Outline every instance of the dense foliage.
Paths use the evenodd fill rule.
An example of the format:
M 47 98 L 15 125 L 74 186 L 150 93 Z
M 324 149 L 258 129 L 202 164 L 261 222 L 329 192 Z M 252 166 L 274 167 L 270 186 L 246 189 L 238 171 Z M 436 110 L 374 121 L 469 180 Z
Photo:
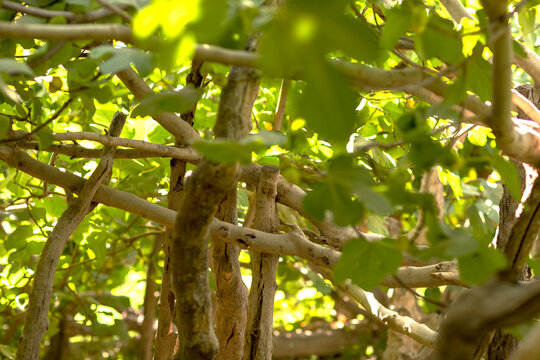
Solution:
M 235 265 L 248 287 L 252 282 L 253 261 L 266 253 L 279 254 L 273 305 L 274 355 L 277 357 L 327 356 L 337 354 L 351 358 L 404 358 L 426 346 L 422 356 L 439 356 L 453 343 L 451 318 L 478 326 L 467 344 L 484 351 L 491 348 L 479 338 L 503 326 L 521 338 L 539 309 L 526 302 L 538 293 L 530 276 L 520 277 L 524 264 L 532 275 L 539 264 L 534 259 L 537 197 L 532 181 L 524 180 L 540 164 L 540 143 L 537 135 L 540 59 L 536 55 L 538 1 L 267 1 L 30 0 L 21 3 L 4 0 L 0 5 L 0 357 L 14 358 L 32 296 L 43 299 L 30 289 L 44 276 L 37 276 L 46 241 L 52 244 L 64 219 L 72 228 L 54 263 L 51 298 L 40 353 L 48 359 L 151 358 L 156 326 L 169 328 L 171 319 L 157 321 L 159 293 L 167 299 L 170 284 L 162 290 L 162 273 L 170 264 L 173 282 L 188 271 L 174 256 L 180 227 L 173 229 L 177 209 L 193 209 L 177 218 L 201 217 L 185 225 L 203 233 L 208 230 L 212 242 L 242 247 Z M 254 212 L 268 166 L 278 166 L 281 176 L 274 180 L 281 237 Z M 251 303 L 220 302 L 220 291 L 234 293 L 215 273 L 221 259 L 201 267 L 213 295 L 216 320 L 230 309 L 253 312 Z M 455 295 L 476 285 L 474 294 L 487 301 L 516 304 L 514 312 L 484 305 L 494 311 L 474 322 Z M 239 225 L 250 225 L 268 235 L 254 235 L 244 227 L 222 232 L 213 217 L 235 224 L 216 208 L 237 183 L 235 200 Z M 299 345 L 318 330 L 327 330 L 323 348 Z M 120 135 L 113 135 L 111 120 L 119 112 L 128 115 Z M 258 87 L 258 94 L 250 104 L 249 89 L 234 93 L 237 81 Z M 116 151 L 110 181 L 96 173 L 107 173 L 106 151 Z M 175 290 L 177 299 L 197 298 L 197 289 Z M 532 193 L 512 229 L 516 203 Z M 516 286 L 518 279 L 533 285 L 508 291 L 495 286 Z M 171 200 L 194 180 L 184 201 Z M 251 132 L 241 131 L 242 112 L 247 113 Z M 510 88 L 527 83 L 520 99 Z M 17 359 L 31 359 L 20 344 Z M 503 216 L 510 216 L 508 230 L 501 231 Z M 206 242 L 199 242 L 206 262 Z M 220 351 L 226 351 L 217 328 Z M 239 335 L 242 349 L 246 323 Z M 215 205 L 206 219 L 206 206 Z M 177 310 L 178 327 L 184 314 Z M 409 338 L 396 346 L 395 338 Z M 105 192 L 103 185 L 120 191 Z

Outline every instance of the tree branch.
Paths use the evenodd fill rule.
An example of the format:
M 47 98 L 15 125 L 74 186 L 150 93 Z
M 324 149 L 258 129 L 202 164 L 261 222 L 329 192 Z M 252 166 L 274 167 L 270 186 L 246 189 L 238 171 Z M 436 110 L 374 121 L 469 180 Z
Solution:
M 171 113 L 162 113 L 152 117 L 162 126 L 184 144 L 188 144 L 196 140 L 201 140 L 199 133 L 189 124 L 181 119 L 181 118 Z M 137 99 L 140 100 L 149 94 L 153 94 L 153 90 L 138 75 L 133 69 L 130 68 L 125 70 L 121 71 L 116 74 L 118 77 Z
M 270 234 L 252 229 L 248 229 L 219 220 L 213 218 L 210 228 L 213 240 L 220 240 L 233 243 L 244 249 L 250 249 L 283 255 L 298 256 L 320 266 L 327 267 L 334 267 L 341 253 L 326 247 L 310 242 L 299 228 L 293 228 L 292 232 L 277 234 Z M 86 181 L 78 176 L 68 172 L 63 171 L 34 159 L 24 152 L 2 144 L 0 148 L 0 158 L 11 166 L 31 175 L 48 183 L 59 186 L 77 194 L 81 191 Z M 101 186 L 94 197 L 94 201 L 133 213 L 166 226 L 174 226 L 176 212 L 145 200 L 133 194 L 103 186 Z M 440 263 L 449 265 L 434 266 L 431 273 L 419 267 L 415 270 L 411 267 L 400 268 L 396 275 L 406 283 L 414 278 L 417 286 L 424 284 L 434 284 L 433 276 L 439 278 L 441 282 L 437 286 L 453 283 L 458 274 L 452 271 L 456 267 L 445 263 Z M 389 285 L 395 284 L 395 280 L 390 277 L 381 284 Z M 417 272 L 423 275 L 413 275 L 409 272 Z
M 272 359 L 272 342 L 274 299 L 277 288 L 276 275 L 279 255 L 256 251 L 251 251 L 252 282 L 248 300 L 248 312 L 243 360 L 255 360 Z M 279 232 L 279 222 L 275 200 L 277 193 L 277 182 L 279 174 L 279 168 L 274 166 L 263 166 L 257 190 L 255 204 L 255 213 L 252 228 L 274 234 Z
M 68 21 L 76 23 L 87 22 L 92 22 L 114 15 L 114 12 L 109 9 L 103 8 L 80 14 L 68 11 L 52 10 L 43 9 L 36 7 L 26 6 L 19 3 L 7 0 L 1 2 L 1 7 L 7 10 L 15 11 L 20 13 L 48 19 L 56 17 L 65 17 Z M 116 8 L 124 9 L 128 8 L 129 4 L 115 4 Z
M 0 21 L 0 36 L 12 38 L 23 38 L 47 40 L 64 40 L 68 41 L 85 40 L 106 40 L 113 39 L 129 43 L 133 43 L 134 39 L 130 28 L 124 25 L 118 24 L 33 24 L 13 23 L 4 21 Z
M 520 284 L 503 280 L 496 277 L 486 284 L 463 293 L 449 309 L 447 315 L 440 328 L 440 334 L 436 349 L 436 359 L 453 360 L 471 359 L 482 336 L 496 328 L 513 326 L 531 319 L 540 312 L 540 304 L 537 300 L 540 295 L 540 280 L 525 284 Z
M 427 326 L 417 322 L 413 319 L 407 316 L 401 316 L 396 312 L 385 307 L 378 302 L 372 294 L 366 292 L 357 286 L 349 282 L 342 285 L 345 291 L 349 294 L 376 319 L 395 331 L 408 336 L 412 338 L 420 343 L 429 347 L 434 347 L 438 337 L 438 334 Z
M 72 202 L 64 212 L 58 221 L 46 242 L 37 265 L 31 292 L 29 298 L 27 313 L 16 356 L 16 360 L 37 360 L 39 356 L 41 341 L 49 325 L 48 315 L 50 300 L 52 295 L 54 276 L 59 258 L 70 237 L 91 209 L 91 203 L 102 182 L 109 180 L 114 158 L 114 147 L 104 147 L 101 161 L 88 180 L 83 184 L 79 197 Z M 126 120 L 126 116 L 120 113 L 116 113 L 110 125 L 110 136 L 118 136 Z

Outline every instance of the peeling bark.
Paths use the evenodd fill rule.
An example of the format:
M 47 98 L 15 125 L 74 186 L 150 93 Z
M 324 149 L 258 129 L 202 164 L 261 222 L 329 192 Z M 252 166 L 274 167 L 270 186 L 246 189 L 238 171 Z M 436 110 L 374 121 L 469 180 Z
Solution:
M 274 296 L 277 289 L 276 274 L 279 258 L 278 254 L 273 254 L 251 251 L 252 282 L 248 300 L 249 304 L 244 355 L 244 360 L 259 360 L 272 358 L 272 339 Z M 253 228 L 271 233 L 279 233 L 279 222 L 275 200 L 277 193 L 277 182 L 279 174 L 279 168 L 272 166 L 263 166 L 256 196 L 254 221 Z

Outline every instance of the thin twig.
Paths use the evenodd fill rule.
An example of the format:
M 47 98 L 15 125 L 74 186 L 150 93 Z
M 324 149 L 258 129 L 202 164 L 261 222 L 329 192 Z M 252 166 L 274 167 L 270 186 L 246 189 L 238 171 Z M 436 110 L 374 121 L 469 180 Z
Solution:
M 57 119 L 60 115 L 68 106 L 75 98 L 69 98 L 61 107 L 61 108 L 56 111 L 54 115 L 43 123 L 39 125 L 34 129 L 28 133 L 18 136 L 1 140 L 0 139 L 0 144 L 5 143 L 9 143 L 27 139 L 28 138 L 32 135 L 38 132 L 53 121 Z

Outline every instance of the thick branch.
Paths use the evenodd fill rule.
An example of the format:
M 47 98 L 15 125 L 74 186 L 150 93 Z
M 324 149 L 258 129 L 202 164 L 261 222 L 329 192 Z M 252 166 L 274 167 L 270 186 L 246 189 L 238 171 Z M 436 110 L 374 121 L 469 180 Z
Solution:
M 437 340 L 438 334 L 427 326 L 417 322 L 413 319 L 407 316 L 401 316 L 396 312 L 385 307 L 378 302 L 372 294 L 364 292 L 362 289 L 357 286 L 350 283 L 347 283 L 342 286 L 356 301 L 376 319 L 382 322 L 391 329 L 395 331 L 406 335 L 412 338 L 422 344 L 431 347 L 435 346 Z
M 439 339 L 436 352 L 437 359 L 452 360 L 471 359 L 481 338 L 490 331 L 496 328 L 513 326 L 531 319 L 540 312 L 540 304 L 537 300 L 540 295 L 540 282 L 536 281 L 528 284 L 520 284 L 495 278 L 481 287 L 470 290 L 461 295 L 449 310 L 447 316 L 441 325 Z
M 0 36 L 11 38 L 23 38 L 47 40 L 63 40 L 67 41 L 86 40 L 106 40 L 113 39 L 122 41 L 126 43 L 130 43 L 134 42 L 131 29 L 129 27 L 119 24 L 67 24 L 63 25 L 59 24 L 35 24 L 13 23 L 4 21 L 0 21 Z
M 523 44 L 519 44 L 524 52 L 526 57 L 524 57 L 514 54 L 514 63 L 521 68 L 528 74 L 530 75 L 534 83 L 535 89 L 540 90 L 540 57 L 537 53 L 533 51 Z
M 339 257 L 340 253 L 329 248 L 318 245 L 308 240 L 299 228 L 287 233 L 277 234 L 270 234 L 252 229 L 248 229 L 215 219 L 214 218 L 210 226 L 213 239 L 231 242 L 243 248 L 284 255 L 298 256 L 323 267 L 334 267 Z M 71 192 L 79 194 L 85 183 L 85 180 L 69 172 L 63 171 L 32 158 L 24 152 L 2 144 L 0 148 L 0 158 L 9 165 L 44 181 L 61 187 Z M 145 200 L 133 194 L 103 186 L 101 186 L 94 197 L 94 201 L 133 213 L 166 226 L 173 227 L 175 222 L 176 212 Z M 433 268 L 433 273 L 417 270 L 423 279 L 417 278 L 414 282 L 419 283 L 433 284 L 433 274 L 454 274 L 450 276 L 443 275 L 438 286 L 448 284 L 451 278 L 455 278 L 457 274 L 451 271 L 452 265 L 444 265 L 440 268 Z M 407 275 L 413 268 L 404 268 L 396 273 L 399 278 L 412 279 L 413 275 Z M 382 283 L 388 285 L 395 284 L 395 280 L 388 278 Z
M 524 266 L 534 243 L 537 238 L 540 227 L 540 178 L 537 178 L 533 185 L 531 193 L 525 202 L 523 210 L 521 214 L 512 227 L 512 229 L 505 248 L 505 253 L 509 261 L 508 270 L 512 278 L 517 280 L 522 272 Z
M 441 0 L 441 2 L 448 12 L 451 15 L 455 22 L 459 23 L 460 22 L 462 18 L 464 18 L 475 19 L 469 13 L 463 5 L 460 0 Z
M 187 144 L 193 141 L 202 139 L 198 133 L 192 126 L 175 115 L 170 113 L 162 113 L 152 117 L 162 126 L 184 144 Z M 136 98 L 140 100 L 146 96 L 153 93 L 152 89 L 148 86 L 144 80 L 139 77 L 133 69 L 130 68 L 119 72 L 116 75 L 132 93 Z
M 277 288 L 276 275 L 279 255 L 255 251 L 251 251 L 252 282 L 248 300 L 248 312 L 243 360 L 270 360 L 272 356 L 272 341 L 273 321 L 274 299 Z M 279 222 L 275 200 L 277 193 L 277 182 L 279 174 L 279 168 L 274 166 L 263 166 L 256 194 L 253 228 L 270 233 L 279 233 Z

